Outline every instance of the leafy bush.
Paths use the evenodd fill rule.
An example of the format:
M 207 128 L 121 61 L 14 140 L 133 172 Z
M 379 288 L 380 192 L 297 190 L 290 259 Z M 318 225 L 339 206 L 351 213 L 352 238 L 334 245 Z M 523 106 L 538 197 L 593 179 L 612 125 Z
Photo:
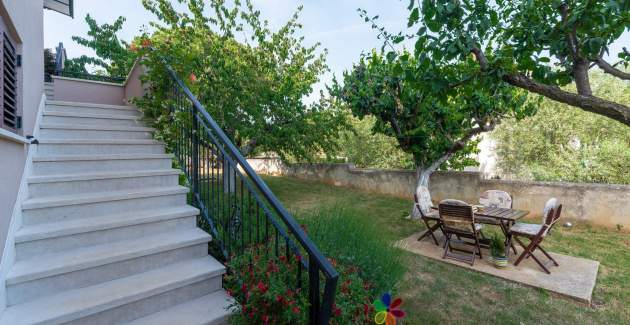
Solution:
M 309 304 L 307 297 L 307 289 L 295 288 L 299 273 L 302 277 L 301 284 L 308 284 L 308 272 L 297 273 L 297 266 L 299 262 L 295 257 L 279 256 L 267 254 L 264 248 L 249 248 L 244 254 L 234 257 L 228 264 L 230 271 L 224 278 L 224 284 L 229 294 L 235 298 L 237 302 L 232 307 L 239 311 L 230 318 L 231 324 L 307 324 Z M 333 307 L 330 323 L 334 325 L 357 324 L 370 324 L 373 311 L 369 286 L 358 274 L 356 267 L 348 267 L 333 262 L 340 274 L 340 280 Z
M 396 139 L 379 133 L 373 133 L 372 128 L 375 122 L 375 117 L 369 116 L 360 119 L 350 116 L 349 119 L 353 130 L 340 133 L 338 151 L 337 155 L 345 158 L 349 162 L 360 168 L 373 168 L 412 169 L 414 168 L 412 156 L 399 148 Z
M 277 257 L 271 254 L 265 254 L 264 249 L 250 248 L 244 254 L 234 257 L 228 264 L 230 271 L 224 278 L 224 285 L 230 295 L 236 298 L 239 303 L 234 305 L 238 310 L 230 320 L 235 324 L 306 324 L 309 305 L 306 293 L 289 285 L 289 282 L 296 283 L 296 281 L 288 281 L 289 276 L 297 273 L 297 262 L 295 258 L 283 256 Z M 303 279 L 302 283 L 307 283 Z
M 306 225 L 309 237 L 313 240 L 324 255 L 335 260 L 340 265 L 356 266 L 360 276 L 370 284 L 371 292 L 375 298 L 385 292 L 392 291 L 397 283 L 402 277 L 406 270 L 403 263 L 401 250 L 392 246 L 391 242 L 384 238 L 376 225 L 356 211 L 341 207 L 330 207 L 299 219 Z

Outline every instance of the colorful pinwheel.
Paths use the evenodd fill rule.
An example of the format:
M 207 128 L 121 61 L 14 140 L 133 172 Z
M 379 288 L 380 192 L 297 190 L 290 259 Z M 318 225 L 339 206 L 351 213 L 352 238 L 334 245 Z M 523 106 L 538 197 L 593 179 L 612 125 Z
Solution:
M 402 303 L 402 298 L 397 298 L 391 301 L 391 296 L 389 293 L 385 293 L 381 298 L 374 301 L 374 306 L 376 310 L 375 320 L 376 324 L 396 325 L 396 319 L 402 318 L 406 315 L 402 310 L 398 309 Z

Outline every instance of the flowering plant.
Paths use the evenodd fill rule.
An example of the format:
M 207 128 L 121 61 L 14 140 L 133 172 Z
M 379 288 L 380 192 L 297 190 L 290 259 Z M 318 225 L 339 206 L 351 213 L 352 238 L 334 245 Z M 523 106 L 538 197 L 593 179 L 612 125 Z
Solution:
M 230 271 L 224 278 L 224 284 L 228 294 L 234 297 L 237 302 L 234 306 L 238 311 L 231 319 L 232 323 L 239 324 L 306 324 L 309 306 L 307 296 L 303 289 L 295 287 L 298 282 L 298 259 L 294 256 L 275 256 L 272 252 L 268 252 L 263 248 L 250 248 L 243 254 L 232 258 L 228 264 Z
M 227 263 L 231 273 L 224 275 L 224 285 L 229 294 L 237 301 L 232 307 L 237 310 L 230 321 L 234 324 L 304 324 L 308 323 L 309 304 L 307 295 L 308 287 L 308 272 L 298 272 L 297 268 L 300 258 L 292 254 L 288 257 L 283 255 L 276 256 L 262 248 L 248 248 L 245 253 L 233 258 Z M 331 259 L 331 261 L 340 274 L 335 300 L 331 312 L 330 324 L 335 325 L 358 324 L 372 324 L 374 309 L 371 303 L 370 285 L 360 277 L 357 267 L 342 265 Z M 299 280 L 303 284 L 303 288 L 294 288 Z

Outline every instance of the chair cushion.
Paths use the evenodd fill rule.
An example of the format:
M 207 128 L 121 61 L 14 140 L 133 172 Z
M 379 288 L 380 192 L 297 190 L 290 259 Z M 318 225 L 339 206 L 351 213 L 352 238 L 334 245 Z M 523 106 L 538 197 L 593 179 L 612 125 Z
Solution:
M 523 234 L 533 236 L 537 235 L 540 230 L 541 230 L 542 226 L 543 225 L 538 224 L 520 223 L 520 222 L 515 224 L 510 228 L 510 232 L 519 234 Z
M 461 206 L 469 206 L 469 204 L 463 201 L 454 199 L 445 199 L 439 202 L 441 204 L 445 204 Z
M 542 218 L 542 224 L 545 224 L 547 221 L 547 216 L 550 210 L 556 210 L 558 207 L 559 203 L 557 199 L 555 198 L 550 198 L 546 203 L 544 207 Z
M 483 192 L 479 199 L 479 203 L 484 206 L 489 207 L 493 207 L 504 208 L 508 209 L 512 208 L 512 199 L 511 195 L 507 192 L 499 190 L 490 190 Z
M 428 219 L 436 220 L 440 220 L 439 212 L 436 210 L 431 210 L 428 214 L 424 214 L 424 217 Z
M 416 196 L 418 200 L 417 204 L 418 204 L 423 215 L 428 215 L 434 212 L 431 208 L 433 204 L 431 198 L 430 193 L 427 187 L 423 186 L 419 186 L 416 191 Z

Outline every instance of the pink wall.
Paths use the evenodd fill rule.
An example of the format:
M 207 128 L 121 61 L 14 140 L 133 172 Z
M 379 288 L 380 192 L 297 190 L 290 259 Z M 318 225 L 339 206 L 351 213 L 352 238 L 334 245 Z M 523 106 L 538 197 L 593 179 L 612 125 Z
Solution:
M 140 77 L 145 73 L 146 69 L 143 65 L 136 63 L 133 67 L 129 74 L 125 83 L 124 90 L 124 101 L 128 102 L 135 97 L 141 97 L 147 92 L 146 86 L 141 83 Z
M 145 71 L 145 67 L 139 64 L 135 64 L 129 74 L 124 84 L 118 84 L 96 81 L 63 77 L 53 76 L 54 100 L 63 101 L 114 105 L 127 105 L 132 98 L 143 96 L 146 92 L 146 88 L 139 79 Z
M 75 79 L 71 78 L 53 76 L 54 99 L 60 101 L 64 101 L 116 105 L 125 105 L 124 99 L 125 93 L 125 89 L 123 85 L 86 80 Z

